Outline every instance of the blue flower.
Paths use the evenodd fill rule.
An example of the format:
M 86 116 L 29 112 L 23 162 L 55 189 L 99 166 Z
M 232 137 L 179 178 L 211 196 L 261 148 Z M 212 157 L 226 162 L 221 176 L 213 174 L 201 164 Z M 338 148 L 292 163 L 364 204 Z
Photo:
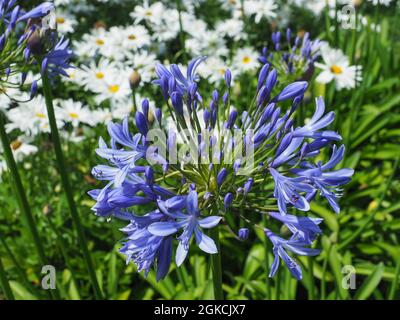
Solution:
M 320 250 L 304 247 L 310 244 L 302 240 L 294 239 L 286 240 L 276 235 L 268 229 L 265 229 L 265 235 L 269 238 L 273 245 L 273 252 L 275 257 L 271 267 L 269 277 L 273 277 L 276 273 L 278 269 L 280 262 L 281 258 L 285 263 L 292 275 L 298 280 L 302 280 L 302 272 L 300 266 L 296 263 L 294 259 L 289 256 L 285 250 L 287 250 L 301 256 L 314 256 L 319 254 Z
M 340 213 L 340 208 L 337 202 L 337 198 L 341 195 L 335 191 L 340 191 L 337 187 L 348 183 L 354 173 L 354 170 L 345 168 L 333 171 L 326 171 L 335 167 L 343 158 L 345 150 L 344 144 L 338 149 L 334 146 L 330 160 L 324 165 L 320 162 L 315 166 L 307 163 L 307 169 L 295 168 L 290 171 L 301 177 L 307 178 L 314 186 L 320 190 L 321 195 L 327 199 L 331 207 L 336 213 Z
M 177 206 L 177 210 L 173 210 L 170 206 L 169 209 L 164 201 L 159 201 L 159 206 L 161 211 L 168 216 L 174 219 L 174 221 L 158 222 L 153 223 L 148 227 L 148 231 L 152 234 L 158 236 L 169 236 L 183 229 L 183 231 L 178 238 L 179 242 L 176 253 L 176 262 L 179 267 L 183 263 L 188 253 L 191 239 L 194 234 L 196 242 L 200 249 L 207 253 L 213 254 L 217 253 L 217 248 L 213 240 L 202 232 L 201 228 L 209 229 L 215 227 L 223 217 L 215 216 L 208 216 L 200 220 L 200 212 L 198 206 L 198 196 L 196 190 L 191 190 L 186 198 L 186 204 L 185 206 L 187 213 L 183 213 L 181 206 Z
M 73 67 L 69 64 L 69 60 L 72 58 L 73 54 L 72 50 L 69 47 L 69 40 L 66 40 L 62 37 L 54 47 L 46 54 L 43 57 L 41 69 L 42 75 L 47 71 L 51 77 L 58 76 L 56 75 L 61 75 L 69 77 L 65 70 Z
M 281 174 L 276 170 L 274 168 L 270 168 L 270 172 L 273 178 L 275 183 L 274 196 L 277 200 L 279 210 L 282 214 L 286 214 L 287 204 L 290 204 L 302 211 L 310 211 L 310 206 L 305 196 L 301 193 L 311 193 L 314 191 L 314 187 L 306 182 L 306 179 L 302 177 L 296 177 L 294 178 L 286 177 Z
M 22 21 L 30 19 L 39 18 L 43 17 L 47 15 L 53 10 L 54 10 L 54 4 L 51 2 L 44 2 L 31 10 L 22 15 L 18 18 L 18 21 Z M 16 2 L 14 1 L 3 1 L 3 3 L 10 2 Z
M 165 218 L 165 216 L 157 210 L 144 216 L 132 216 L 132 221 L 128 226 L 122 229 L 123 232 L 127 234 L 127 238 L 124 242 L 123 246 L 120 250 L 121 253 L 127 256 L 127 264 L 131 260 L 133 260 L 137 266 L 139 272 L 144 270 L 146 277 L 151 267 L 156 261 L 157 269 L 157 281 L 164 278 L 167 275 L 171 261 L 172 253 L 172 237 L 158 236 L 152 234 L 147 230 L 148 226 L 155 222 Z
M 292 239 L 299 239 L 311 244 L 320 233 L 321 235 L 322 231 L 318 225 L 324 220 L 320 218 L 297 217 L 289 214 L 283 215 L 279 213 L 275 212 L 270 212 L 269 215 L 275 219 L 285 224 L 292 233 L 293 234 Z

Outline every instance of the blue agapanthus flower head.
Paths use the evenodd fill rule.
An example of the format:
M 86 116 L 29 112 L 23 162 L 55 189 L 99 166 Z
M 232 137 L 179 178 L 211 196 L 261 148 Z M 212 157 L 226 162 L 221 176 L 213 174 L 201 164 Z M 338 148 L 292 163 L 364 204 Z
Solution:
M 218 246 L 205 230 L 219 226 L 240 240 L 251 241 L 253 228 L 261 228 L 272 243 L 275 260 L 271 267 L 270 277 L 275 274 L 282 258 L 295 278 L 301 279 L 301 270 L 292 255 L 316 255 L 320 251 L 309 248 L 322 232 L 320 218 L 309 216 L 310 203 L 316 199 L 325 199 L 335 212 L 339 212 L 338 200 L 342 193 L 341 186 L 349 182 L 353 173 L 351 169 L 334 169 L 344 156 L 344 146 L 335 146 L 341 142 L 341 136 L 328 128 L 335 116 L 333 112 L 326 113 L 323 98 L 316 98 L 316 111 L 305 125 L 295 125 L 296 110 L 300 107 L 308 85 L 306 81 L 280 82 L 278 73 L 271 63 L 261 67 L 254 97 L 245 110 L 231 107 L 230 73 L 225 74 L 225 93 L 214 89 L 209 95 L 199 92 L 199 79 L 195 70 L 205 57 L 200 57 L 190 62 L 185 76 L 177 65 L 168 66 L 156 65 L 157 79 L 153 82 L 160 87 L 167 107 L 154 110 L 157 121 L 149 122 L 148 100 L 144 101 L 142 110 L 135 114 L 135 134 L 129 129 L 130 121 L 127 117 L 122 123 L 108 124 L 109 144 L 101 138 L 96 152 L 105 162 L 93 168 L 93 176 L 104 182 L 104 187 L 88 193 L 96 201 L 93 210 L 98 216 L 129 221 L 129 225 L 122 230 L 127 235 L 120 252 L 147 274 L 153 266 L 156 270 L 158 280 L 167 275 L 173 254 L 178 267 L 184 262 L 194 242 L 204 253 L 217 254 Z M 287 239 L 278 234 L 279 225 L 284 225 L 291 234 Z M 273 38 L 277 44 L 281 36 L 276 34 Z M 330 159 L 323 161 L 330 152 Z
M 318 39 L 314 41 L 310 39 L 310 34 L 306 31 L 302 36 L 298 35 L 294 37 L 291 29 L 287 29 L 285 34 L 283 34 L 279 31 L 273 32 L 271 38 L 271 48 L 265 47 L 263 49 L 259 61 L 264 64 L 270 64 L 279 70 L 278 71 L 294 79 L 305 78 L 310 78 L 314 68 L 314 63 L 320 55 L 319 51 L 321 43 Z

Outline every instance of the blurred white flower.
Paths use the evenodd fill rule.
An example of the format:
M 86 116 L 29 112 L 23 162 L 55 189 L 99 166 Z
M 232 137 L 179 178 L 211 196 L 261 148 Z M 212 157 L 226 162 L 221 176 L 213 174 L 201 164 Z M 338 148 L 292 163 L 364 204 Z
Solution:
M 244 47 L 246 48 L 240 48 L 236 53 L 233 59 L 232 67 L 236 69 L 240 72 L 244 72 L 256 69 L 259 65 L 258 58 L 259 54 L 253 49 L 249 47 Z
M 358 82 L 362 80 L 361 70 L 361 66 L 355 66 L 357 65 L 350 66 L 349 60 L 347 56 L 339 49 L 331 49 L 328 45 L 324 45 L 320 50 L 323 61 L 323 63 L 315 63 L 315 66 L 323 70 L 317 77 L 315 81 L 322 83 L 328 83 L 334 80 L 337 90 L 354 88 Z

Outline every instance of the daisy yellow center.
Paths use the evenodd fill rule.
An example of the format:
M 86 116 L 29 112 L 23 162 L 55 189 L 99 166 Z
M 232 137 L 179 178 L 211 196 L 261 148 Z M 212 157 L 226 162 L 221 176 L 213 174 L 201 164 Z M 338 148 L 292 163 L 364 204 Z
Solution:
M 105 41 L 104 43 L 104 40 L 100 39 L 97 39 L 96 42 L 96 44 L 100 46 L 104 45 Z
M 104 73 L 102 72 L 97 72 L 95 76 L 96 76 L 97 79 L 103 79 L 104 77 Z
M 109 92 L 113 93 L 117 93 L 119 91 L 120 87 L 117 85 L 110 85 L 108 88 Z
M 149 10 L 150 11 L 146 11 L 145 15 L 148 16 L 152 16 L 152 12 Z
M 36 117 L 43 119 L 46 117 L 43 113 L 36 113 Z
M 219 68 L 219 73 L 223 75 L 225 74 L 225 69 L 221 68 L 220 70 Z
M 247 56 L 245 56 L 242 60 L 243 63 L 246 64 L 250 63 L 251 62 L 251 58 Z
M 14 150 L 14 151 L 19 149 L 22 145 L 22 142 L 18 140 L 16 140 L 12 142 L 11 145 L 12 150 Z
M 332 73 L 337 74 L 341 74 L 343 72 L 342 68 L 336 65 L 333 65 L 330 69 Z
M 69 116 L 73 119 L 78 119 L 79 117 L 80 116 L 76 113 L 73 112 L 69 113 Z
M 65 22 L 65 18 L 61 17 L 57 17 L 56 22 L 59 24 L 64 24 Z
M 135 40 L 138 38 L 134 35 L 129 35 L 128 38 L 130 40 Z

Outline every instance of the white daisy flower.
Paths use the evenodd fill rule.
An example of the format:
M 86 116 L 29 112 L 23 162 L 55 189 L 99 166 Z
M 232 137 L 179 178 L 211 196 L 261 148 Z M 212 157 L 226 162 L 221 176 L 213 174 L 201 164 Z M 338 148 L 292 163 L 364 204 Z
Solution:
M 74 32 L 74 29 L 78 22 L 75 18 L 75 17 L 70 14 L 66 12 L 61 10 L 57 10 L 56 13 L 57 30 L 61 32 L 62 33 L 70 33 Z
M 247 47 L 243 48 L 240 48 L 236 53 L 233 59 L 233 67 L 239 71 L 240 72 L 245 72 L 253 70 L 259 67 L 258 57 L 259 55 L 254 49 Z
M 59 108 L 58 110 L 61 114 L 60 118 L 66 122 L 71 123 L 73 127 L 78 127 L 81 123 L 85 124 L 92 125 L 92 113 L 89 108 L 85 106 L 79 101 L 74 101 L 71 99 L 66 100 L 56 100 L 56 104 Z
M 250 1 L 245 1 L 244 4 L 244 11 L 245 15 L 252 16 L 254 15 L 255 22 L 258 23 L 260 22 L 262 18 L 275 18 L 277 14 L 273 11 L 277 9 L 277 4 L 275 4 L 273 0 L 252 0 Z
M 156 2 L 150 6 L 147 0 L 143 2 L 143 6 L 136 6 L 130 16 L 134 19 L 135 23 L 139 22 L 144 21 L 148 22 L 152 24 L 158 24 L 160 21 L 162 16 L 165 11 L 165 9 L 164 5 L 160 2 Z
M 334 80 L 337 90 L 354 88 L 358 82 L 362 80 L 361 71 L 361 66 L 355 66 L 357 65 L 350 66 L 349 60 L 347 56 L 339 49 L 333 49 L 326 45 L 320 49 L 320 50 L 323 61 L 323 63 L 315 63 L 315 66 L 323 70 L 317 77 L 315 81 L 322 83 L 328 83 Z

